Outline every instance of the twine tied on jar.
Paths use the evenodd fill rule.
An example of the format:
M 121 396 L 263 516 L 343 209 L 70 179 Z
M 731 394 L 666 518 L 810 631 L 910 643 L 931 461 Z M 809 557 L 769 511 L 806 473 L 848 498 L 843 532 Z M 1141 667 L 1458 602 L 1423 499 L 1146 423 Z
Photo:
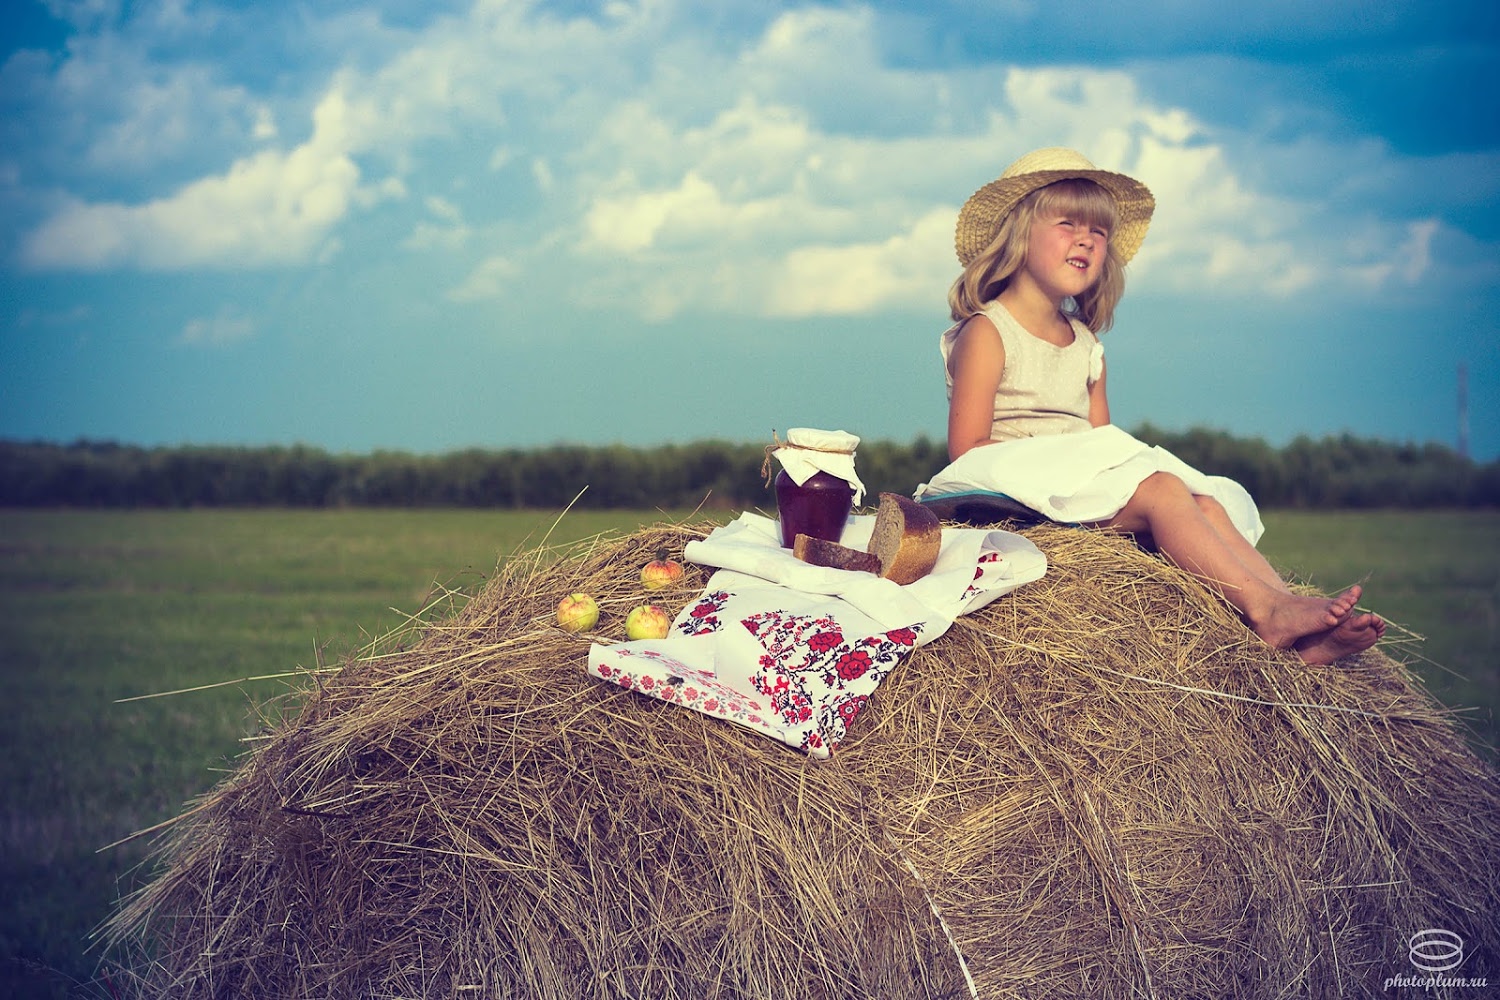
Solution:
M 773 428 L 773 444 L 766 446 L 761 473 L 769 487 L 772 476 L 771 458 L 775 456 L 789 476 L 800 486 L 818 472 L 825 472 L 848 482 L 855 492 L 854 503 L 858 506 L 866 489 L 855 472 L 855 451 L 860 440 L 858 436 L 842 431 L 831 431 L 808 428 L 791 428 L 785 441 L 781 440 Z

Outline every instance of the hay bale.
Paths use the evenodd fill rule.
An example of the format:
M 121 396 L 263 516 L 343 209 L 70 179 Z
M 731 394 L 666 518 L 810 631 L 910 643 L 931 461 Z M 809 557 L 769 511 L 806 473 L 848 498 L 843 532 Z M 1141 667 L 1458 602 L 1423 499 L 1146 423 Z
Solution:
M 555 563 L 542 551 L 513 560 L 458 615 L 415 631 L 407 646 L 352 661 L 308 694 L 300 716 L 268 733 L 235 774 L 197 803 L 160 843 L 160 872 L 112 918 L 108 942 L 132 967 L 141 994 L 179 997 L 854 998 L 932 998 L 981 997 L 1376 996 L 1387 977 L 1411 973 L 1406 938 L 1419 928 L 1449 928 L 1466 940 L 1465 975 L 1500 974 L 1500 782 L 1402 666 L 1374 650 L 1341 667 L 1307 667 L 1258 643 L 1221 602 L 1191 578 L 1116 537 L 1044 525 L 1024 530 L 1051 560 L 1048 576 L 968 617 L 889 675 L 832 760 L 820 762 L 737 727 L 602 684 L 584 675 L 588 641 L 552 626 L 555 603 L 573 589 L 602 596 L 605 634 L 620 635 L 623 612 L 639 600 L 638 567 L 661 546 L 676 552 L 712 527 L 663 526 L 582 546 Z M 691 566 L 681 589 L 658 595 L 674 612 L 702 588 L 706 572 Z

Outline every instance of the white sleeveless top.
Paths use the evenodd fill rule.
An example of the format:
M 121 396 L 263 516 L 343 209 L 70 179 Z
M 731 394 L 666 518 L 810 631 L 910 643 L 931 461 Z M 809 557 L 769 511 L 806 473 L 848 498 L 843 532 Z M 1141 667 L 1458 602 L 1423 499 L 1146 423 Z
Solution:
M 1005 362 L 995 399 L 991 438 L 999 440 L 1091 430 L 1089 419 L 1089 389 L 1103 374 L 1103 348 L 1095 334 L 1078 319 L 1069 317 L 1075 337 L 1070 345 L 1061 348 L 1027 332 L 998 301 L 991 301 L 981 311 L 998 330 L 1005 352 Z M 948 399 L 952 400 L 953 380 L 948 363 L 961 323 L 943 332 L 940 342 Z

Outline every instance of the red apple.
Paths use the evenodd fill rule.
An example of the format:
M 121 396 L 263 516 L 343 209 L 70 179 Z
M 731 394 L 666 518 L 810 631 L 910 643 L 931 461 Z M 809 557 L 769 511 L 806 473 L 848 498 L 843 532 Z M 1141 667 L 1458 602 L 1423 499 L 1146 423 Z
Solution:
M 647 639 L 658 639 L 666 637 L 671 625 L 671 618 L 659 607 L 647 604 L 636 607 L 627 616 L 625 625 L 627 637 L 632 640 Z
M 681 564 L 668 558 L 668 551 L 664 548 L 659 550 L 655 559 L 644 566 L 640 575 L 642 585 L 648 590 L 659 590 L 677 584 L 683 578 L 684 570 Z
M 598 623 L 599 609 L 597 602 L 589 595 L 584 593 L 572 593 L 560 602 L 557 609 L 558 624 L 567 631 L 576 633 L 591 629 Z

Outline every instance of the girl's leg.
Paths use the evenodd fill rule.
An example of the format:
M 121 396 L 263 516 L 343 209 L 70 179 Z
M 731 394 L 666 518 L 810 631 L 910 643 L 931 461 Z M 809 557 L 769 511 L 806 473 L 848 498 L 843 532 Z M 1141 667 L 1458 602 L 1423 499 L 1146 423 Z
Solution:
M 1333 599 L 1293 595 L 1258 555 L 1248 566 L 1237 545 L 1221 531 L 1178 478 L 1158 472 L 1142 482 L 1127 505 L 1106 524 L 1118 530 L 1150 534 L 1161 551 L 1218 592 L 1240 611 L 1250 628 L 1266 642 L 1279 649 L 1292 648 L 1299 640 L 1337 628 L 1353 608 L 1358 592 L 1347 591 Z
M 1313 664 L 1327 664 L 1368 647 L 1383 637 L 1387 625 L 1380 617 L 1370 613 L 1353 614 L 1354 606 L 1363 590 L 1356 585 L 1334 598 L 1336 608 L 1346 605 L 1343 620 L 1335 628 L 1305 636 L 1297 640 L 1292 647 L 1304 661 Z M 1286 583 L 1259 551 L 1241 535 L 1222 506 L 1210 496 L 1194 495 L 1194 500 L 1234 553 L 1252 573 L 1272 587 L 1286 593 L 1292 593 Z
M 1274 589 L 1288 594 L 1293 593 L 1284 579 L 1265 558 L 1239 531 L 1222 505 L 1215 498 L 1193 493 L 1193 500 L 1230 550 L 1253 575 Z M 1341 614 L 1346 615 L 1351 611 L 1362 593 L 1362 588 L 1356 584 L 1333 599 L 1341 606 L 1346 605 Z

